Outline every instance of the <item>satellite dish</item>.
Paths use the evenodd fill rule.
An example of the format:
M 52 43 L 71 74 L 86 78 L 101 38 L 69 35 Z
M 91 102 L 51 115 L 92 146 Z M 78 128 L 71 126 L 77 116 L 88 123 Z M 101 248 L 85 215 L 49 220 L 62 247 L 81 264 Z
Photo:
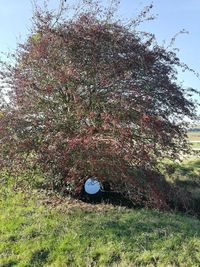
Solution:
M 89 194 L 93 195 L 99 192 L 101 187 L 100 182 L 92 177 L 91 177 L 87 179 L 84 185 L 85 192 Z

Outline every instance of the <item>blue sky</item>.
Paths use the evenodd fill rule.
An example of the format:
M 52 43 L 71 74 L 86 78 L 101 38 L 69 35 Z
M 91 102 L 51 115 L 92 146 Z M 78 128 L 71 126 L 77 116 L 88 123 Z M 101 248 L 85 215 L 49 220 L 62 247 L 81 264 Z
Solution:
M 157 18 L 153 21 L 143 23 L 140 27 L 141 29 L 155 34 L 159 43 L 162 44 L 165 40 L 168 45 L 172 37 L 182 29 L 189 31 L 189 34 L 184 34 L 179 36 L 176 41 L 175 46 L 181 50 L 177 54 L 183 62 L 196 71 L 200 73 L 200 15 L 200 0 L 156 0 L 152 1 L 146 0 L 121 0 L 120 11 L 121 16 L 126 17 L 135 16 L 147 4 L 153 3 L 154 7 L 152 13 L 156 15 L 157 13 Z M 1 0 L 0 4 L 0 50 L 5 52 L 15 48 L 17 42 L 26 38 L 31 25 L 32 9 L 31 1 L 27 0 L 9 0 L 5 1 Z M 179 80 L 186 86 L 192 87 L 200 89 L 200 80 L 190 73 L 179 73 Z M 57 7 L 59 0 L 49 0 L 51 7 Z M 43 0 L 38 0 L 37 3 L 43 3 Z
M 159 43 L 161 44 L 165 41 L 168 45 L 172 37 L 182 29 L 188 30 L 189 34 L 183 34 L 178 36 L 175 43 L 175 47 L 179 48 L 178 56 L 179 56 L 181 60 L 196 71 L 200 73 L 200 14 L 200 0 L 154 0 L 153 2 L 154 7 L 152 11 L 158 17 L 153 21 L 147 22 L 142 24 L 141 27 L 143 30 L 154 33 Z M 152 1 L 142 0 L 131 0 L 133 1 L 123 0 L 121 7 L 123 15 L 128 17 L 132 14 L 136 14 L 141 8 L 147 4 L 152 3 Z M 200 89 L 200 80 L 190 73 L 180 73 L 179 77 L 180 81 L 184 83 L 185 86 L 190 86 L 195 88 Z M 132 9 L 131 2 L 135 3 L 134 4 Z

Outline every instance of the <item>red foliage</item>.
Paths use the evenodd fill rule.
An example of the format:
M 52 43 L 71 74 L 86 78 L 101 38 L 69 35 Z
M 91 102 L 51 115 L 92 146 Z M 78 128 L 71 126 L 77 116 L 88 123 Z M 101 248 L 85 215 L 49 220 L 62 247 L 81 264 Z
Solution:
M 46 12 L 36 13 L 34 19 L 35 23 L 31 35 L 25 43 L 19 46 L 14 56 L 15 64 L 2 63 L 0 77 L 4 84 L 10 88 L 9 93 L 10 102 L 6 105 L 2 99 L 0 118 L 0 130 L 1 165 L 10 166 L 12 160 L 23 166 L 26 154 L 51 177 L 72 180 L 78 185 L 81 177 L 91 174 L 98 175 L 99 179 L 109 179 L 114 185 L 124 180 L 131 184 L 130 179 L 133 166 L 145 169 L 155 169 L 158 157 L 177 157 L 186 147 L 184 126 L 180 123 L 182 116 L 193 118 L 194 103 L 186 99 L 184 94 L 185 90 L 176 82 L 176 75 L 175 66 L 181 66 L 174 53 L 168 51 L 156 44 L 152 37 L 135 31 L 137 20 L 128 26 L 124 26 L 122 22 L 116 21 L 106 12 L 107 20 L 101 19 L 99 13 L 95 13 L 93 6 L 86 14 L 81 13 L 69 19 L 56 19 L 54 13 Z

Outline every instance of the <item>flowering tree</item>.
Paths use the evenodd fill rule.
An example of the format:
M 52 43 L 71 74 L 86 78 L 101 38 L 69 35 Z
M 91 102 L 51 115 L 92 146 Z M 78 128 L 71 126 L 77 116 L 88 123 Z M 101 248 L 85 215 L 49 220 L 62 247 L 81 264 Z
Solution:
M 16 164 L 22 168 L 27 161 L 32 165 L 37 165 L 56 182 L 73 180 L 76 185 L 86 175 L 91 174 L 101 179 L 107 179 L 114 185 L 124 182 L 134 184 L 134 174 L 132 170 L 136 168 L 155 169 L 157 165 L 157 160 L 163 157 L 177 158 L 181 151 L 187 150 L 186 129 L 182 121 L 183 117 L 193 118 L 195 105 L 187 96 L 190 92 L 182 87 L 177 81 L 177 74 L 176 67 L 188 68 L 180 62 L 175 53 L 158 45 L 152 35 L 147 33 L 142 33 L 136 30 L 138 23 L 145 19 L 151 7 L 147 7 L 138 17 L 125 25 L 122 21 L 115 19 L 113 8 L 102 9 L 91 1 L 83 1 L 85 5 L 80 10 L 76 9 L 74 15 L 67 18 L 61 15 L 57 16 L 54 12 L 35 10 L 33 28 L 26 42 L 18 45 L 15 55 L 11 55 L 12 61 L 1 63 L 1 82 L 8 88 L 9 102 L 1 101 L 0 128 L 1 166 Z

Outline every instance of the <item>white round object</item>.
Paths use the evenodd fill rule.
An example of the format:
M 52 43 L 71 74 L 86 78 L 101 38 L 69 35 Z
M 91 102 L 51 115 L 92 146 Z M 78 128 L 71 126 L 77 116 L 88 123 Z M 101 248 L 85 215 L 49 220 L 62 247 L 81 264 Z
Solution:
M 100 190 L 100 185 L 99 181 L 91 177 L 87 179 L 85 183 L 84 188 L 86 192 L 86 193 L 91 194 L 95 194 L 99 192 Z

